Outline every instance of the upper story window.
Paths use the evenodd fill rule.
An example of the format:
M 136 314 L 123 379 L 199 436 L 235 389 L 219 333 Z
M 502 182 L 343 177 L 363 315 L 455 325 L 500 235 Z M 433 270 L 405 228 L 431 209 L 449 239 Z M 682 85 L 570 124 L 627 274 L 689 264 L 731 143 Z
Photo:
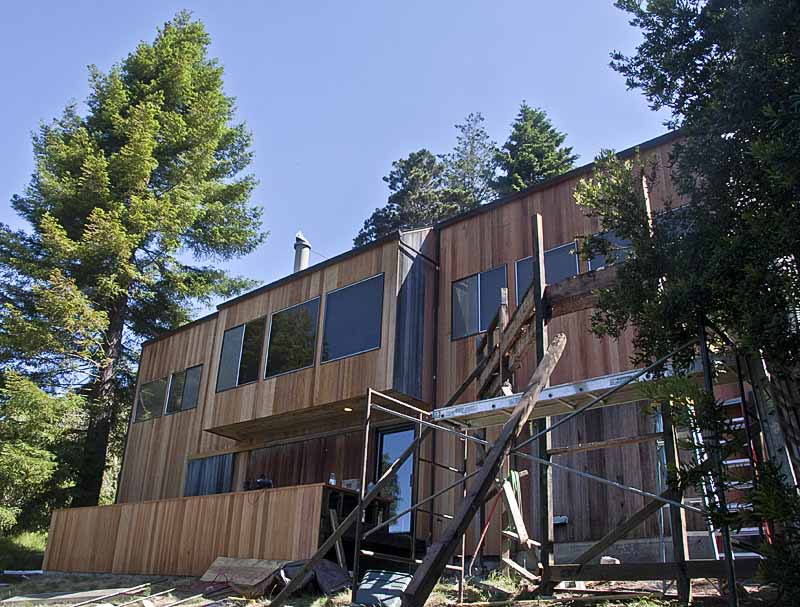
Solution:
M 168 377 L 163 377 L 140 385 L 136 408 L 135 421 L 142 421 L 156 418 L 161 416 L 163 411 L 167 394 Z
M 614 263 L 618 263 L 624 261 L 631 254 L 631 241 L 621 237 L 613 232 L 606 232 L 598 235 L 611 244 L 612 250 L 609 255 L 599 254 L 592 256 L 588 263 L 589 270 L 598 270 Z
M 178 372 L 172 373 L 169 384 L 169 391 L 166 408 L 166 414 L 193 409 L 198 405 L 202 369 L 202 365 L 198 365 Z
M 501 266 L 463 278 L 452 283 L 452 318 L 451 329 L 452 339 L 462 338 L 486 330 L 496 314 L 501 302 L 501 295 L 500 290 L 507 287 L 506 265 Z
M 314 365 L 320 302 L 320 297 L 316 298 L 274 313 L 271 318 L 265 377 L 267 378 L 312 366 Z
M 545 251 L 544 255 L 545 275 L 545 283 L 554 284 L 579 273 L 579 258 L 577 252 L 577 246 L 575 242 L 570 242 Z M 533 281 L 533 257 L 531 256 L 516 261 L 516 300 L 518 305 Z
M 384 275 L 380 274 L 373 277 L 344 287 L 326 294 L 326 298 L 321 362 L 326 362 L 379 348 L 381 344 L 381 335 Z
M 265 319 L 258 319 L 230 329 L 224 332 L 218 372 L 216 390 L 220 391 L 258 380 L 259 375 L 261 354 L 265 331 Z

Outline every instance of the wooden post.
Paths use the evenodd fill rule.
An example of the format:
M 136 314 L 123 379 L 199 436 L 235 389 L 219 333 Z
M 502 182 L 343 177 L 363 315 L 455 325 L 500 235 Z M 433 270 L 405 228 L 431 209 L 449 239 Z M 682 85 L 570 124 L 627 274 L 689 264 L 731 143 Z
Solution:
M 361 545 L 361 530 L 365 513 L 364 499 L 366 491 L 368 461 L 369 457 L 369 437 L 371 426 L 371 413 L 372 391 L 370 388 L 365 412 L 361 478 L 359 489 L 359 499 L 357 509 L 357 517 L 355 522 L 354 552 L 353 557 L 352 602 L 355 603 L 359 585 L 359 572 Z
M 550 595 L 555 585 L 550 582 L 549 570 L 554 564 L 553 485 L 552 466 L 539 466 L 537 489 L 539 522 L 540 562 L 543 569 L 541 575 L 540 594 Z M 532 216 L 533 248 L 533 282 L 532 286 L 535 310 L 535 347 L 537 363 L 542 360 L 546 338 L 545 313 L 542 298 L 546 281 L 544 258 L 542 214 L 537 213 Z M 549 429 L 551 419 L 547 417 L 537 421 L 536 430 L 544 434 L 537 440 L 538 457 L 550 461 L 550 451 L 552 447 L 552 432 L 544 432 Z
M 499 437 L 493 444 L 466 497 L 462 500 L 440 539 L 430 549 L 424 561 L 415 573 L 402 596 L 403 607 L 422 607 L 457 549 L 462 535 L 493 485 L 501 465 L 511 449 L 514 439 L 518 437 L 533 410 L 542 390 L 547 383 L 566 345 L 566 336 L 560 333 L 550 345 L 542 361 L 537 368 L 525 392 L 515 407 L 510 418 L 501 429 Z
M 692 597 L 691 582 L 687 572 L 686 563 L 689 553 L 685 510 L 670 504 L 670 524 L 673 552 L 673 558 L 678 572 L 676 581 L 679 602 L 689 603 Z M 668 483 L 671 487 L 674 482 L 675 471 L 680 469 L 680 464 L 676 432 L 674 427 L 669 403 L 662 401 L 660 408 L 663 427 L 663 434 L 666 462 L 668 469 Z M 675 500 L 681 500 L 681 494 L 677 492 Z

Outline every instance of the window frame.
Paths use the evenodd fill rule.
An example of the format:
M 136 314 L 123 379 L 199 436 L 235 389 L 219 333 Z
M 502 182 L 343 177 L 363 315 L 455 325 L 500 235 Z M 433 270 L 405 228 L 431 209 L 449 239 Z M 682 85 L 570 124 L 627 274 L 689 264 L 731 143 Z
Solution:
M 496 266 L 477 272 L 463 276 L 455 280 L 451 281 L 450 295 L 451 315 L 451 325 L 450 342 L 486 333 L 487 329 L 480 329 L 481 313 L 481 274 L 488 273 L 503 268 L 505 273 L 506 288 L 508 288 L 508 263 L 503 263 Z M 476 307 L 478 319 L 477 325 L 478 331 L 455 337 L 453 333 L 454 306 L 453 289 L 454 284 L 473 277 L 477 275 L 477 285 L 476 289 L 477 295 L 477 305 Z
M 385 296 L 384 295 L 386 283 L 384 271 L 379 273 L 334 289 L 325 293 L 324 314 L 322 321 L 322 338 L 324 347 L 324 342 L 325 324 L 328 320 L 328 298 L 332 294 L 379 277 L 383 277 L 382 286 L 380 293 L 380 312 L 381 320 L 380 324 L 378 345 L 367 349 L 322 361 L 323 352 L 323 348 L 320 348 L 319 357 L 319 365 L 322 365 L 369 352 L 380 349 L 383 345 L 383 324 Z
M 517 307 L 520 303 L 521 297 L 524 293 L 519 289 L 518 270 L 518 263 L 534 258 L 534 255 L 529 255 L 514 261 L 515 277 L 515 299 Z M 576 264 L 576 272 L 574 276 L 581 274 L 580 269 L 580 259 L 577 250 L 578 244 L 576 240 L 562 244 L 544 251 L 543 256 L 548 253 L 567 246 L 574 245 L 576 249 L 576 251 L 574 255 Z M 555 284 L 546 282 L 546 275 L 545 278 L 545 284 Z M 546 272 L 546 259 L 545 261 L 545 274 Z
M 139 385 L 135 396 L 135 400 L 133 408 L 133 423 L 139 423 L 151 421 L 158 419 L 164 416 L 169 395 L 169 390 L 171 382 L 171 374 L 167 374 L 166 376 L 154 378 L 142 383 Z M 158 414 L 148 418 L 140 419 L 138 414 L 142 388 L 146 385 L 158 381 L 166 381 L 164 399 Z
M 242 356 L 244 349 L 244 343 L 247 325 L 256 322 L 262 322 L 265 324 L 264 333 L 265 338 L 262 343 L 259 355 L 258 367 L 260 370 L 262 359 L 264 356 L 264 345 L 266 341 L 267 327 L 266 328 L 267 316 L 265 315 L 236 325 L 224 330 L 220 348 L 219 359 L 221 361 L 225 333 L 243 327 L 242 334 L 242 339 L 240 344 L 236 367 L 237 372 L 236 374 L 237 380 L 235 385 L 224 388 L 219 388 L 219 379 L 220 363 L 217 364 L 215 388 L 215 393 L 220 393 L 225 392 L 256 383 L 261 380 L 260 373 L 256 374 L 256 378 L 247 382 L 239 383 L 239 378 L 241 371 L 241 366 Z M 266 365 L 266 360 L 263 364 Z
M 179 371 L 171 372 L 169 376 L 167 388 L 167 396 L 165 400 L 163 415 L 167 416 L 193 410 L 199 407 L 201 392 L 200 386 L 202 383 L 202 369 L 204 365 L 203 363 L 198 363 L 198 364 L 187 367 Z M 190 370 L 194 369 L 199 367 L 200 371 L 200 378 L 198 384 L 197 402 L 191 408 L 183 408 L 183 403 L 185 396 L 186 376 Z M 168 411 L 170 391 L 172 387 L 173 376 L 178 373 L 184 373 L 184 386 L 181 397 L 180 407 L 173 411 Z
M 587 260 L 587 268 L 589 272 L 596 271 L 610 267 L 607 263 L 600 266 L 596 268 L 592 267 L 592 258 Z M 598 237 L 603 237 L 603 235 L 608 234 L 613 231 L 606 231 L 598 232 L 592 235 Z M 630 255 L 625 255 L 625 259 L 618 259 L 615 263 L 610 265 L 618 265 L 627 261 L 627 257 Z M 627 246 L 619 250 L 621 251 L 628 251 L 632 249 L 632 243 Z M 608 259 L 608 255 L 604 255 L 605 258 Z M 612 246 L 615 243 L 611 242 Z M 622 257 L 618 255 L 617 257 Z
M 315 367 L 317 363 L 317 357 L 318 343 L 320 335 L 320 322 L 322 307 L 322 294 L 309 299 L 272 312 L 269 317 L 269 326 L 267 330 L 266 340 L 266 349 L 264 358 L 263 375 L 265 380 L 269 380 L 292 373 Z M 319 300 L 319 305 L 316 322 L 312 361 L 309 365 L 267 376 L 267 367 L 269 356 L 269 350 L 271 341 L 273 324 L 273 317 L 276 315 L 296 307 L 304 305 L 315 300 Z

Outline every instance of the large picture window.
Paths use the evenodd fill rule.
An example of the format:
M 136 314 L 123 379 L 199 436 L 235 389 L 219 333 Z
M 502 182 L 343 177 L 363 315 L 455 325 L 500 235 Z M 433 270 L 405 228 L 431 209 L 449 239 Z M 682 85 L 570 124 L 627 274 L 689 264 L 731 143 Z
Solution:
M 169 386 L 169 392 L 166 410 L 167 414 L 193 409 L 197 406 L 199 398 L 200 381 L 202 372 L 202 365 L 198 365 L 179 372 L 176 372 L 171 375 Z
M 258 319 L 230 329 L 224 332 L 217 379 L 217 392 L 258 380 L 261 357 L 261 353 L 265 331 L 265 319 Z
M 167 388 L 167 378 L 165 377 L 145 383 L 140 386 L 137 402 L 135 421 L 142 421 L 159 417 L 161 416 L 164 410 Z
M 463 278 L 452 283 L 452 316 L 451 331 L 453 340 L 481 332 L 486 330 L 499 309 L 501 298 L 501 289 L 507 287 L 506 267 L 505 265 Z
M 320 303 L 319 297 L 272 314 L 271 319 L 265 376 L 267 378 L 312 366 L 314 363 Z
M 577 252 L 577 246 L 574 241 L 548 250 L 544 252 L 545 280 L 546 284 L 554 284 L 579 273 L 579 260 Z M 516 273 L 516 300 L 518 306 L 533 281 L 533 256 L 518 260 L 515 265 Z
M 381 334 L 384 274 L 376 276 L 331 292 L 326 295 L 322 356 L 320 361 L 325 362 L 379 348 L 381 343 Z
M 631 242 L 627 239 L 620 237 L 615 232 L 606 232 L 598 235 L 611 244 L 611 251 L 609 255 L 599 254 L 592 256 L 588 263 L 589 270 L 598 270 L 613 264 L 622 262 L 626 260 L 631 251 Z
M 184 496 L 196 496 L 231 492 L 232 484 L 234 462 L 234 454 L 225 454 L 211 457 L 190 460 L 188 464 L 184 492 Z

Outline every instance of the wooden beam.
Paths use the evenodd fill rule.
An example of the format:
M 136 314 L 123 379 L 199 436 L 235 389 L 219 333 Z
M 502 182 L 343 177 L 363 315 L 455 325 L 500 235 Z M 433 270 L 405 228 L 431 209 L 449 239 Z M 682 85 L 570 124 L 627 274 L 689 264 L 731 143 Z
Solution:
M 596 307 L 598 298 L 596 291 L 600 289 L 609 288 L 615 285 L 617 277 L 617 267 L 613 265 L 602 269 L 576 275 L 552 285 L 547 285 L 543 295 L 546 318 L 550 319 L 578 311 Z
M 635 444 L 656 440 L 662 437 L 662 433 L 648 433 L 636 436 L 618 438 L 606 440 L 560 447 L 550 448 L 549 455 L 559 455 L 583 452 L 617 447 L 626 445 Z
M 529 537 L 525 526 L 524 519 L 511 483 L 507 479 L 503 484 L 502 488 L 503 492 L 503 497 L 510 516 L 516 530 L 517 541 L 528 547 Z
M 343 544 L 340 537 L 335 544 L 335 549 L 338 565 L 347 571 L 347 564 L 344 552 Z M 338 516 L 336 510 L 332 509 L 329 509 L 329 516 L 333 531 L 335 532 L 339 525 Z
M 677 575 L 677 567 L 675 563 L 652 562 L 648 563 L 626 563 L 610 565 L 589 565 L 567 564 L 553 565 L 552 570 L 552 581 L 580 580 L 585 581 L 628 581 L 651 580 L 667 580 L 674 579 Z M 725 577 L 725 564 L 723 560 L 704 559 L 686 561 L 687 574 L 691 579 Z M 741 558 L 736 560 L 738 579 L 748 579 L 754 577 L 761 559 L 756 558 Z
M 537 368 L 525 392 L 515 408 L 512 417 L 505 423 L 487 456 L 467 495 L 460 503 L 453 519 L 444 530 L 439 540 L 432 545 L 423 563 L 416 571 L 412 579 L 402 596 L 403 607 L 422 607 L 460 544 L 460 539 L 494 483 L 497 474 L 503 461 L 511 450 L 513 441 L 522 431 L 540 395 L 563 352 L 566 344 L 566 335 L 560 334 L 555 337 L 542 361 Z
M 539 582 L 540 578 L 529 571 L 520 565 L 512 559 L 506 557 L 502 557 L 502 562 L 508 566 L 511 570 L 515 572 L 519 575 L 524 579 L 531 582 L 535 583 Z

